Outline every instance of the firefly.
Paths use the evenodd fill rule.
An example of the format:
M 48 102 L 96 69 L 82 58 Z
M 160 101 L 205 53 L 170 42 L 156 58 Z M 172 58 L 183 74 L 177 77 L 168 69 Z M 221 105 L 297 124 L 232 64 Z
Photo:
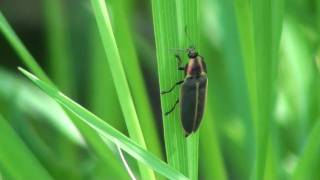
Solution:
M 180 112 L 181 122 L 185 133 L 185 137 L 187 137 L 192 133 L 196 132 L 200 125 L 201 121 L 203 117 L 207 96 L 207 86 L 208 82 L 206 65 L 203 57 L 199 55 L 199 54 L 194 47 L 186 48 L 186 50 L 189 60 L 185 66 L 181 66 L 182 62 L 180 55 L 175 55 L 178 62 L 178 70 L 184 71 L 185 77 L 184 79 L 176 83 L 169 89 L 161 92 L 162 95 L 172 92 L 177 86 L 181 86 L 180 91 L 180 96 L 171 109 L 164 114 L 168 115 L 175 110 L 177 104 L 181 105 L 180 106 Z

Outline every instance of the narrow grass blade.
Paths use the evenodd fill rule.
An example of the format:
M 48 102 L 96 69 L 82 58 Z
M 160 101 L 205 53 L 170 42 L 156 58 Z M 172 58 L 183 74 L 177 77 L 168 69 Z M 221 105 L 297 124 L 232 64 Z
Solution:
M 114 84 L 105 54 L 102 43 L 100 40 L 99 32 L 96 26 L 96 22 L 93 21 L 91 26 L 92 26 L 90 34 L 91 44 L 90 42 L 91 51 L 91 58 L 89 74 L 90 79 L 89 100 L 90 107 L 89 110 L 98 116 L 105 120 L 111 125 L 118 130 L 122 132 L 126 132 L 126 127 L 119 102 L 114 85 Z M 112 113 L 112 118 L 108 117 Z
M 125 177 L 122 172 L 120 161 L 117 161 L 109 150 L 106 145 L 100 137 L 90 128 L 86 126 L 86 124 L 81 121 L 78 121 L 76 116 L 69 112 L 65 111 L 68 115 L 77 128 L 78 128 L 88 144 L 89 144 L 93 151 L 97 154 L 101 161 L 106 165 L 110 163 L 113 164 L 114 170 L 113 172 L 118 175 L 122 178 Z M 42 80 L 51 85 L 54 86 L 52 82 L 37 63 L 36 61 L 29 52 L 12 29 L 0 11 L 0 30 L 4 35 L 17 53 L 21 58 L 21 59 L 30 70 L 34 73 Z
M 91 127 L 100 134 L 107 138 L 112 142 L 121 147 L 125 151 L 132 156 L 142 163 L 158 172 L 164 176 L 173 179 L 188 179 L 180 173 L 163 162 L 147 151 L 145 150 L 143 146 L 139 145 L 134 141 L 130 139 L 99 118 L 94 115 L 81 106 L 70 99 L 53 87 L 46 83 L 40 80 L 36 77 L 25 70 L 21 68 L 18 69 L 24 74 L 45 92 L 59 103 L 79 117 L 80 119 Z
M 245 79 L 246 92 L 248 96 L 247 100 L 248 104 L 247 106 L 248 108 L 247 113 L 249 114 L 244 117 L 249 119 L 248 123 L 251 125 L 246 127 L 248 128 L 247 133 L 249 135 L 248 140 L 246 144 L 247 148 L 247 159 L 251 159 L 253 151 L 257 151 L 256 144 L 258 140 L 256 136 L 257 131 L 256 124 L 258 111 L 257 90 L 257 79 L 256 70 L 254 34 L 252 9 L 250 1 L 234 0 L 233 4 L 235 16 L 238 31 L 239 43 L 241 53 L 240 55 L 242 65 L 244 69 Z M 253 160 L 246 164 L 248 171 L 244 175 L 246 176 L 243 178 L 248 178 L 250 175 L 253 176 L 252 166 L 256 163 L 253 158 Z
M 112 76 L 115 82 L 115 86 L 122 109 L 126 122 L 130 137 L 143 147 L 146 148 L 146 146 L 142 132 L 140 126 L 135 107 L 132 99 L 129 87 L 122 64 L 116 42 L 114 37 L 113 32 L 106 5 L 104 0 L 92 0 L 92 6 L 94 10 L 102 41 L 104 46 Z M 154 173 L 149 169 L 143 165 L 139 164 L 141 175 L 143 179 L 154 179 L 155 177 Z
M 266 167 L 265 171 L 264 180 L 275 179 L 285 179 L 281 168 L 281 159 L 280 152 L 282 147 L 278 137 L 279 137 L 279 133 L 277 128 L 273 127 L 271 127 L 271 131 L 269 139 L 268 146 L 266 162 Z
M 237 23 L 239 31 L 240 44 L 242 51 L 242 57 L 246 75 L 246 79 L 248 92 L 250 101 L 250 107 L 253 121 L 255 119 L 257 112 L 257 107 L 256 82 L 256 63 L 254 60 L 254 47 L 253 24 L 253 19 L 249 1 L 235 0 L 234 3 L 235 12 L 237 20 Z M 252 122 L 253 124 L 256 122 Z
M 9 173 L 11 177 L 18 180 L 29 179 L 40 179 L 47 180 L 52 179 L 45 168 L 41 165 L 31 152 L 19 137 L 10 126 L 1 114 L 0 115 L 0 163 L 0 167 L 3 167 Z
M 122 132 L 126 131 L 125 123 L 122 114 L 120 106 L 115 89 L 108 65 L 106 59 L 103 47 L 101 42 L 99 39 L 98 28 L 97 30 L 95 22 L 92 22 L 92 26 L 90 34 L 91 44 L 91 57 L 89 74 L 90 80 L 89 99 L 90 107 L 89 109 L 95 114 L 105 120 L 113 127 L 118 130 Z M 103 171 L 106 175 L 110 174 L 110 170 L 112 172 L 114 168 L 122 170 L 121 175 L 122 175 L 121 179 L 129 179 L 128 173 L 123 170 L 123 165 L 118 162 L 111 161 L 113 159 L 117 161 L 119 159 L 112 157 L 113 158 L 108 157 L 109 161 L 107 164 L 103 164 L 102 166 L 112 166 L 112 169 L 104 170 Z M 113 155 L 112 153 L 102 152 L 100 153 Z M 105 167 L 100 167 L 103 169 Z M 112 114 L 112 117 L 109 115 Z
M 158 156 L 158 157 L 163 158 L 161 150 L 160 140 L 158 130 L 159 128 L 156 127 L 156 121 L 152 111 L 150 100 L 148 96 L 146 84 L 143 75 L 138 59 L 134 45 L 133 40 L 133 36 L 130 30 L 134 29 L 130 26 L 130 15 L 132 10 L 128 4 L 130 4 L 130 2 L 123 0 L 111 0 L 107 2 L 110 6 L 113 13 L 113 20 L 114 34 L 118 47 L 120 55 L 129 85 L 132 93 L 132 97 L 136 106 L 137 113 L 148 150 L 149 150 Z

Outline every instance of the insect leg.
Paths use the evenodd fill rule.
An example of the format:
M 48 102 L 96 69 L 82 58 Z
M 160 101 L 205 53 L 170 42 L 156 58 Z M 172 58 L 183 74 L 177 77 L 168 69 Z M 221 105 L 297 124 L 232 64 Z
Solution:
M 179 103 L 179 98 L 175 103 L 174 105 L 169 111 L 165 113 L 166 116 L 170 114 L 172 111 L 173 113 L 173 111 L 178 103 Z
M 183 80 L 178 82 L 176 84 L 168 90 L 162 91 L 161 94 L 164 94 L 169 93 L 177 86 L 183 83 L 185 81 Z
M 182 64 L 182 62 L 181 58 L 177 53 L 175 56 L 178 62 L 178 70 L 185 70 L 185 67 L 180 65 Z

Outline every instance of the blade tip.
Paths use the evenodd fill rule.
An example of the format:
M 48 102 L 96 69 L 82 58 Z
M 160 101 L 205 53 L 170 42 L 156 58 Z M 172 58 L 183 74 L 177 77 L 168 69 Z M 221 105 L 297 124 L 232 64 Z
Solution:
M 18 70 L 30 79 L 33 80 L 38 80 L 38 78 L 34 75 L 29 72 L 23 68 L 19 66 L 18 69 Z

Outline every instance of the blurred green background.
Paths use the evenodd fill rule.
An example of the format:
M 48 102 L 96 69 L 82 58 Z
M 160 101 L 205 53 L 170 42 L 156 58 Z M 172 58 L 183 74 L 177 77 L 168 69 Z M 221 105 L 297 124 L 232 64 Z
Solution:
M 0 179 L 44 179 L 48 177 L 55 179 L 130 179 L 115 146 L 107 142 L 85 125 L 71 121 L 62 108 L 18 72 L 17 67 L 24 65 L 20 57 L 7 40 L 3 33 L 0 33 Z M 209 83 L 208 98 L 208 107 L 200 131 L 199 156 L 199 179 L 227 179 L 244 180 L 252 178 L 256 165 L 256 147 L 258 143 L 253 115 L 254 108 L 251 103 L 250 79 L 257 74 L 247 71 L 250 53 L 259 54 L 257 48 L 250 48 L 252 32 L 249 26 L 252 8 L 249 0 L 199 0 L 198 10 L 200 39 L 197 47 L 207 63 Z M 313 180 L 320 179 L 320 75 L 320 51 L 319 47 L 320 19 L 320 0 L 284 0 L 279 6 L 270 9 L 281 8 L 280 14 L 271 13 L 270 17 L 280 19 L 278 27 L 279 44 L 276 40 L 263 48 L 275 48 L 275 56 L 270 55 L 274 60 L 268 67 L 260 66 L 262 72 L 270 72 L 266 76 L 271 77 L 269 83 L 270 97 L 270 110 L 266 125 L 257 125 L 267 131 L 268 140 L 264 142 L 266 150 L 266 161 L 263 179 L 298 179 Z M 110 67 L 106 60 L 91 4 L 88 0 L 1 0 L 0 11 L 10 24 L 25 46 L 54 83 L 62 92 L 128 136 L 127 128 L 114 85 L 117 81 L 111 76 Z M 163 161 L 170 156 L 166 153 L 159 93 L 159 82 L 152 8 L 151 0 L 107 0 L 108 11 L 126 75 L 148 149 Z M 138 166 L 134 159 L 127 155 L 125 156 L 139 180 Z M 168 49 L 169 61 L 175 61 L 173 53 Z M 269 24 L 261 22 L 260 29 L 269 28 Z M 258 78 L 257 86 L 263 87 L 264 81 Z M 175 73 L 175 69 L 166 69 L 171 73 Z M 262 104 L 263 98 L 258 97 Z

